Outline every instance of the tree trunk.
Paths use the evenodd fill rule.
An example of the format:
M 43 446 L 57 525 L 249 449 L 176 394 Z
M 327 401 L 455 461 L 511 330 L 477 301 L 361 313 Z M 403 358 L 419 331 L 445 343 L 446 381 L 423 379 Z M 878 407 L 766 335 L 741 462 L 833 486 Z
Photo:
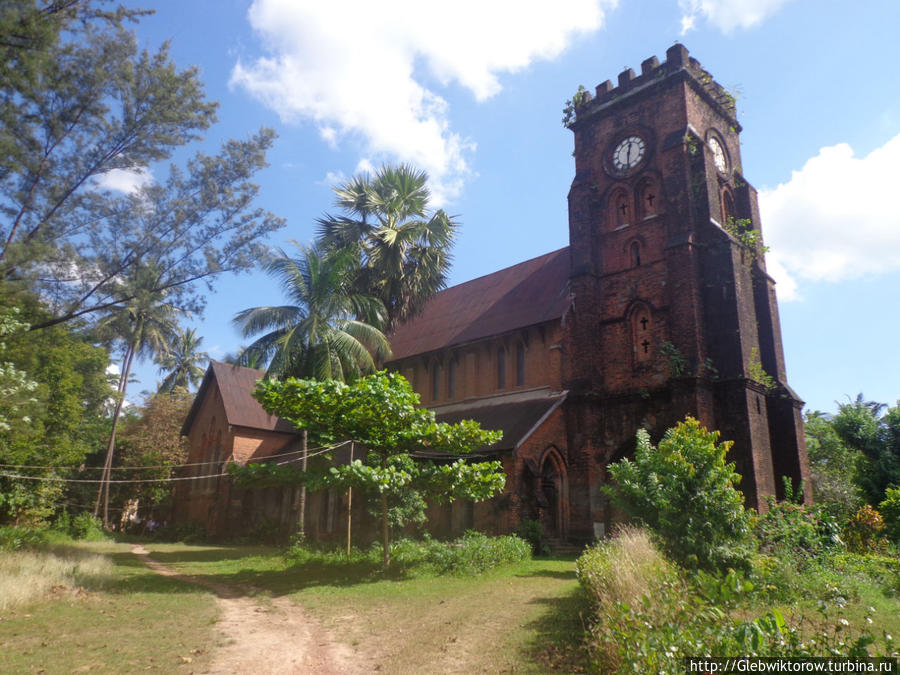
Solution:
M 105 462 L 94 510 L 94 516 L 98 517 L 101 498 L 103 502 L 103 525 L 105 529 L 109 529 L 108 507 L 109 503 L 109 485 L 115 447 L 115 439 L 118 420 L 124 403 L 128 380 L 135 352 L 135 344 L 130 343 L 123 359 L 121 378 L 117 390 L 117 398 L 113 416 L 112 425 Z
M 352 487 L 348 487 L 347 510 L 347 555 L 349 560 L 351 553 L 351 536 L 352 514 Z M 351 441 L 350 448 L 350 464 L 353 464 L 353 454 L 354 448 L 353 441 Z
M 301 542 L 305 542 L 305 517 L 307 492 L 305 484 L 302 484 L 300 488 L 299 513 L 299 527 L 298 534 Z M 301 470 L 305 473 L 307 469 L 308 450 L 307 437 L 307 429 L 301 430 Z

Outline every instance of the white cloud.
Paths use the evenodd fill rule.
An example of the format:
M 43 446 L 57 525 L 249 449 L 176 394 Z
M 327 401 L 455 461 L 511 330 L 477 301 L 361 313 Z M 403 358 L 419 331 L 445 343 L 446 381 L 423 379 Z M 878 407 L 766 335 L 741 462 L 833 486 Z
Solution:
M 475 149 L 474 143 L 451 129 L 447 102 L 436 90 L 457 83 L 481 102 L 501 90 L 499 75 L 519 71 L 535 61 L 557 57 L 578 34 L 591 32 L 602 26 L 605 10 L 615 7 L 619 0 L 559 0 L 553 4 L 536 0 L 465 0 L 437 3 L 414 0 L 385 0 L 363 3 L 280 0 L 255 0 L 248 13 L 250 21 L 269 55 L 247 63 L 239 61 L 232 71 L 231 84 L 245 89 L 277 112 L 285 120 L 313 120 L 323 139 L 332 144 L 348 136 L 362 140 L 364 152 L 376 161 L 388 156 L 413 163 L 429 171 L 436 203 L 457 195 L 469 171 L 467 158 Z
M 775 13 L 790 0 L 679 0 L 679 5 L 683 13 L 682 20 L 682 35 L 695 28 L 698 17 L 703 16 L 711 24 L 726 34 L 737 28 L 749 28 L 760 23 L 769 16 Z
M 96 177 L 95 183 L 99 188 L 127 193 L 132 193 L 153 182 L 153 177 L 150 171 L 146 167 L 135 169 L 112 169 Z
M 896 188 L 896 168 L 900 163 L 900 134 L 864 157 L 856 157 L 851 147 L 845 143 L 823 148 L 798 171 L 794 171 L 789 182 L 760 192 L 760 206 L 767 244 L 773 248 L 768 256 L 770 271 L 778 281 L 779 265 L 788 276 L 782 278 L 782 285 L 794 284 L 792 277 L 812 281 L 839 281 L 900 270 L 900 213 L 892 205 Z

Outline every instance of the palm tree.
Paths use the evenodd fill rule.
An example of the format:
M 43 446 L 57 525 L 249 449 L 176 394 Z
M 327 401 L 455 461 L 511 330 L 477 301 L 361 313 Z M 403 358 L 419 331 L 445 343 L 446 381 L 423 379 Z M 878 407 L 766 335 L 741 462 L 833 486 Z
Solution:
M 101 340 L 120 347 L 123 355 L 111 430 L 103 472 L 93 515 L 98 516 L 101 498 L 103 502 L 103 525 L 108 528 L 109 482 L 114 453 L 117 426 L 125 398 L 130 373 L 135 358 L 142 359 L 168 353 L 169 346 L 177 332 L 177 316 L 180 310 L 165 301 L 165 294 L 158 291 L 152 291 L 157 273 L 152 266 L 136 267 L 134 277 L 120 284 L 119 290 L 122 296 L 132 299 L 114 307 L 97 325 L 96 330 Z
M 326 253 L 314 247 L 305 247 L 293 242 L 300 252 L 299 258 L 291 258 L 284 251 L 267 265 L 267 272 L 280 279 L 283 290 L 294 304 L 281 306 L 251 308 L 238 313 L 233 320 L 247 337 L 266 331 L 264 335 L 242 350 L 237 357 L 241 365 L 268 363 L 268 373 L 276 375 L 348 380 L 373 369 L 391 354 L 385 334 L 369 322 L 381 323 L 385 308 L 377 298 L 354 292 L 348 281 L 354 270 L 352 254 L 346 250 Z M 298 520 L 300 538 L 304 536 L 306 488 L 301 486 Z M 307 469 L 307 433 L 304 429 L 301 433 L 301 470 Z
M 426 300 L 444 287 L 451 260 L 450 253 L 458 224 L 442 210 L 430 211 L 428 207 L 427 173 L 405 164 L 397 166 L 384 165 L 372 176 L 355 177 L 335 189 L 337 206 L 346 212 L 345 216 L 325 215 L 317 221 L 321 241 L 330 250 L 351 250 L 358 259 L 359 268 L 354 284 L 356 291 L 380 297 L 386 309 L 385 331 L 389 332 L 401 323 L 421 311 Z
M 247 337 L 266 332 L 242 351 L 239 358 L 243 365 L 254 361 L 268 364 L 268 373 L 276 375 L 348 380 L 375 369 L 377 364 L 389 356 L 390 351 L 386 336 L 374 325 L 383 317 L 384 309 L 376 298 L 354 292 L 349 288 L 348 277 L 354 268 L 348 252 L 325 253 L 314 247 L 306 247 L 294 242 L 301 254 L 293 259 L 283 251 L 265 267 L 267 272 L 280 280 L 282 288 L 293 304 L 251 308 L 238 313 L 233 321 Z
M 186 390 L 191 386 L 196 385 L 202 378 L 205 372 L 200 364 L 208 360 L 208 353 L 197 351 L 204 338 L 196 336 L 196 329 L 181 329 L 174 337 L 168 351 L 157 356 L 157 362 L 160 367 L 159 373 L 167 372 L 166 376 L 157 391 L 172 393 L 177 387 Z

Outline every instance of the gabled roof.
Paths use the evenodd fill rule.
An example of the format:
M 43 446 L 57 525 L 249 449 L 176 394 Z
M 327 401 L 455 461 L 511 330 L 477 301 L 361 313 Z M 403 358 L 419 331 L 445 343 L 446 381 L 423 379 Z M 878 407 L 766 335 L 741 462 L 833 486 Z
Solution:
M 393 361 L 480 339 L 561 318 L 568 307 L 569 248 L 567 247 L 446 289 L 429 300 L 421 314 L 399 327 L 390 338 Z
M 268 414 L 252 396 L 257 381 L 265 377 L 265 371 L 238 366 L 215 361 L 211 361 L 197 395 L 181 430 L 181 435 L 188 435 L 193 422 L 214 380 L 217 382 L 219 391 L 222 397 L 226 420 L 229 425 L 267 431 L 286 433 L 297 433 L 293 425 L 273 415 Z
M 475 420 L 483 429 L 503 431 L 503 438 L 498 442 L 480 451 L 498 451 L 518 449 L 565 400 L 567 392 L 551 392 L 545 388 L 522 395 L 503 394 L 462 404 L 446 406 L 446 410 L 435 409 L 437 421 L 455 424 L 463 420 Z

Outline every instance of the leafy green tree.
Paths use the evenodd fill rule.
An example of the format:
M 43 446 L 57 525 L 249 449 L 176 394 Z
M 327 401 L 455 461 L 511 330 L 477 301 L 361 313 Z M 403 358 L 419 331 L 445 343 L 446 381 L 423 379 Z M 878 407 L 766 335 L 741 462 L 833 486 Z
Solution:
M 36 524 L 50 517 L 59 510 L 63 497 L 73 505 L 87 502 L 78 484 L 65 487 L 55 479 L 94 477 L 78 472 L 78 468 L 99 448 L 108 430 L 107 401 L 114 395 L 105 375 L 110 356 L 105 349 L 93 345 L 80 334 L 63 324 L 35 333 L 16 332 L 5 339 L 6 349 L 0 360 L 12 365 L 36 385 L 17 401 L 12 397 L 4 398 L 1 403 L 15 403 L 19 415 L 28 415 L 27 423 L 19 417 L 7 432 L 0 432 L 0 455 L 6 464 L 45 468 L 14 469 L 9 472 L 30 476 L 37 480 L 0 478 L 0 522 L 7 520 Z M 17 297 L 16 318 L 24 323 L 44 320 L 48 315 L 38 298 L 26 295 Z M 0 310 L 0 317 L 9 311 Z
M 859 467 L 863 459 L 862 453 L 844 443 L 835 429 L 832 417 L 819 411 L 806 412 L 804 423 L 811 478 L 815 503 L 840 522 L 845 522 L 851 518 L 863 504 L 863 497 L 858 484 Z
M 121 283 L 121 294 L 129 300 L 123 305 L 116 304 L 111 312 L 99 322 L 97 329 L 98 335 L 119 346 L 123 354 L 117 393 L 103 474 L 93 515 L 98 515 L 102 496 L 104 526 L 108 526 L 109 486 L 110 473 L 114 458 L 116 432 L 119 419 L 125 399 L 130 372 L 135 359 L 159 357 L 169 352 L 169 346 L 178 332 L 179 309 L 166 301 L 165 293 L 154 289 L 153 282 L 156 272 L 152 265 L 142 265 L 134 269 L 134 277 Z
M 160 373 L 165 371 L 166 375 L 159 387 L 159 392 L 174 393 L 177 388 L 185 391 L 199 383 L 204 374 L 205 370 L 200 364 L 204 364 L 208 359 L 207 353 L 198 351 L 203 338 L 196 336 L 196 329 L 180 329 L 171 342 L 168 350 L 158 356 L 157 362 L 160 366 Z
M 327 487 L 358 488 L 377 497 L 379 502 L 384 566 L 389 567 L 389 501 L 392 497 L 399 501 L 402 495 L 415 492 L 440 502 L 461 498 L 485 500 L 500 492 L 506 484 L 500 461 L 468 463 L 463 457 L 473 450 L 498 441 L 503 432 L 482 430 L 476 422 L 468 420 L 453 425 L 435 422 L 434 413 L 418 406 L 419 397 L 403 377 L 394 373 L 378 372 L 347 384 L 333 380 L 289 379 L 283 381 L 263 380 L 254 394 L 266 410 L 323 439 L 354 440 L 365 448 L 367 458 L 345 465 L 328 467 L 323 473 L 299 472 L 285 467 L 258 465 L 234 470 L 235 475 L 252 485 L 255 478 L 302 482 L 314 490 Z M 434 453 L 446 457 L 445 462 L 433 458 Z
M 358 262 L 355 286 L 358 291 L 380 298 L 386 309 L 385 331 L 389 332 L 399 324 L 419 312 L 427 299 L 444 287 L 451 260 L 450 254 L 458 224 L 442 210 L 429 210 L 428 174 L 406 164 L 382 166 L 373 176 L 358 176 L 335 188 L 335 205 L 347 214 L 342 216 L 324 215 L 318 222 L 320 239 L 327 248 L 352 251 Z
M 246 270 L 267 253 L 260 239 L 284 223 L 279 219 L 251 205 L 258 189 L 249 181 L 262 166 L 275 134 L 266 128 L 245 141 L 228 140 L 216 156 L 197 153 L 185 170 L 172 166 L 166 178 L 123 194 L 104 188 L 103 179 L 115 171 L 148 171 L 155 164 L 168 159 L 176 149 L 197 139 L 215 120 L 216 104 L 206 100 L 196 67 L 181 71 L 171 62 L 166 45 L 154 53 L 138 50 L 135 36 L 122 25 L 142 12 L 125 10 L 102 11 L 103 0 L 37 2 L 17 0 L 0 4 L 0 28 L 11 29 L 0 38 L 0 51 L 22 67 L 15 77 L 4 78 L 0 106 L 0 240 L 0 277 L 6 286 L 37 289 L 54 306 L 54 316 L 33 325 L 31 330 L 101 312 L 132 299 L 120 295 L 117 283 L 144 260 L 155 260 L 157 274 L 151 290 L 166 292 L 170 303 L 197 312 L 203 303 L 196 284 L 225 271 Z
M 750 517 L 743 504 L 743 496 L 736 487 L 740 480 L 733 463 L 726 463 L 726 455 L 732 444 L 729 440 L 719 444 L 719 431 L 706 431 L 695 418 L 688 417 L 665 433 L 656 448 L 651 444 L 649 434 L 644 430 L 638 430 L 637 449 L 633 460 L 624 459 L 609 466 L 609 472 L 615 483 L 603 487 L 615 504 L 630 516 L 642 522 L 659 537 L 668 554 L 685 566 L 692 568 L 722 568 L 746 564 L 745 546 L 750 534 Z
M 173 392 L 160 392 L 153 395 L 129 414 L 123 423 L 119 437 L 122 477 L 132 477 L 136 479 L 169 478 L 172 473 L 171 467 L 183 464 L 187 461 L 189 446 L 188 439 L 181 435 L 181 428 L 195 398 L 183 389 L 177 389 Z M 167 509 L 172 497 L 172 483 L 139 483 L 126 485 L 120 491 L 117 501 L 123 503 L 128 499 L 136 499 L 155 508 Z M 128 471 L 132 467 L 157 467 L 153 469 L 135 469 Z
M 348 276 L 352 270 L 347 253 L 327 254 L 315 248 L 302 246 L 295 243 L 300 255 L 293 259 L 283 251 L 266 266 L 267 272 L 279 279 L 282 289 L 292 304 L 251 308 L 238 313 L 233 320 L 246 338 L 268 331 L 243 350 L 239 359 L 244 363 L 268 363 L 268 373 L 280 376 L 294 376 L 345 381 L 375 370 L 376 358 L 380 362 L 390 355 L 388 341 L 379 329 L 357 317 L 379 317 L 384 310 L 377 299 L 348 289 Z
M 838 413 L 833 418 L 834 429 L 844 444 L 862 454 L 862 460 L 859 464 L 857 482 L 869 504 L 876 504 L 883 500 L 888 487 L 900 487 L 900 404 L 891 408 L 882 403 L 866 401 L 860 393 L 855 401 L 840 405 Z

